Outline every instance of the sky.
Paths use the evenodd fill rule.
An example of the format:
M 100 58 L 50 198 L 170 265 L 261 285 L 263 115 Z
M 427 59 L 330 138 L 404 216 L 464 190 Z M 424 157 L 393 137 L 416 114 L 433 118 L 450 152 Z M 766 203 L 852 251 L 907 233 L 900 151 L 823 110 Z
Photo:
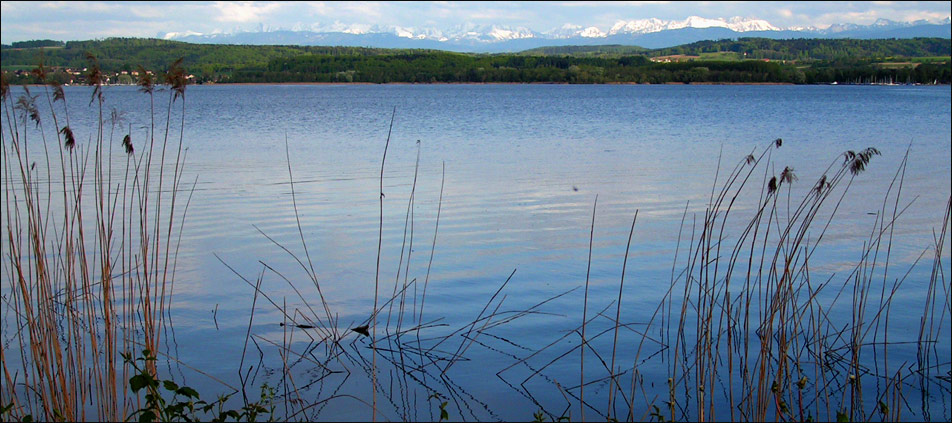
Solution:
M 263 28 L 274 29 L 309 30 L 357 25 L 370 26 L 374 25 L 445 29 L 464 24 L 514 26 L 544 32 L 569 24 L 606 30 L 619 20 L 647 19 L 681 20 L 694 15 L 711 19 L 739 17 L 765 20 L 780 28 L 816 26 L 820 28 L 839 23 L 870 24 L 881 18 L 897 21 L 929 20 L 938 21 L 949 17 L 951 2 L 898 2 L 886 1 L 864 2 L 671 2 L 665 1 L 593 2 L 581 1 L 559 2 L 140 2 L 64 1 L 30 2 L 4 1 L 0 4 L 0 42 L 6 43 L 36 39 L 83 40 L 111 37 L 157 37 L 169 32 L 192 32 L 203 33 L 253 31 Z

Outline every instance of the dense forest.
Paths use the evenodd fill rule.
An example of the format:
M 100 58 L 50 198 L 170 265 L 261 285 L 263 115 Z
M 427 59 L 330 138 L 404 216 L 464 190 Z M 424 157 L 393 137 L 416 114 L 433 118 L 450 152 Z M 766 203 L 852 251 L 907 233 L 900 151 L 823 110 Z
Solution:
M 653 51 L 639 46 L 619 45 L 575 46 L 540 47 L 523 51 L 519 53 L 523 55 L 544 56 L 562 56 L 585 57 L 614 57 L 622 55 L 632 55 L 636 54 L 645 55 Z
M 498 82 L 521 83 L 890 83 L 949 83 L 952 79 L 952 67 L 949 60 L 952 45 L 948 39 L 931 38 L 875 40 L 831 39 L 778 40 L 755 38 L 698 42 L 670 48 L 649 50 L 632 46 L 586 46 L 546 47 L 513 54 L 471 54 L 440 51 L 346 47 L 262 46 L 193 44 L 153 39 L 114 38 L 98 41 L 80 41 L 61 44 L 51 40 L 20 43 L 0 49 L 5 77 L 11 83 L 36 83 L 29 70 L 41 62 L 50 72 L 48 78 L 63 83 L 83 83 L 83 69 L 90 66 L 90 54 L 111 83 L 133 83 L 138 65 L 159 74 L 173 60 L 182 58 L 193 83 L 264 82 L 279 83 L 294 82 L 437 83 Z
M 62 47 L 66 44 L 64 42 L 60 41 L 45 39 L 43 40 L 34 40 L 18 42 L 14 42 L 9 46 L 3 45 L 4 48 L 8 47 L 13 48 L 27 48 L 50 47 Z
M 703 41 L 674 47 L 648 51 L 648 56 L 683 55 L 700 55 L 704 53 L 732 52 L 742 54 L 749 59 L 762 59 L 796 61 L 827 61 L 884 60 L 900 57 L 906 58 L 919 57 L 948 56 L 952 53 L 952 44 L 949 39 L 934 38 L 890 39 L 869 40 L 865 39 L 799 39 L 779 40 L 763 38 L 742 38 L 735 40 Z
M 111 38 L 99 41 L 71 41 L 54 48 L 18 48 L 16 46 L 34 42 L 13 43 L 12 48 L 5 45 L 0 50 L 0 60 L 4 71 L 30 70 L 40 63 L 51 69 L 81 69 L 88 66 L 87 53 L 95 57 L 102 70 L 107 73 L 130 72 L 140 66 L 153 71 L 160 71 L 179 58 L 183 58 L 188 70 L 197 77 L 199 82 L 216 81 L 243 67 L 265 65 L 272 59 L 287 58 L 309 54 L 339 56 L 353 56 L 391 54 L 394 50 L 384 49 L 345 47 L 269 46 L 196 44 L 156 39 L 126 38 Z M 33 47 L 46 47 L 42 45 Z

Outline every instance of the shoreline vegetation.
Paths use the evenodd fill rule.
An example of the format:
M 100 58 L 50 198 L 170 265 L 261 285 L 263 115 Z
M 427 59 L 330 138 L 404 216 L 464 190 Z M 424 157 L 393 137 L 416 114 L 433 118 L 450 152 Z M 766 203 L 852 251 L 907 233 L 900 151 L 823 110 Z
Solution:
M 361 82 L 248 82 L 221 83 L 210 82 L 202 84 L 195 84 L 212 86 L 216 85 L 229 86 L 338 86 L 411 85 L 580 85 L 563 82 L 393 82 L 383 83 Z M 653 84 L 649 83 L 623 82 L 608 82 L 598 85 L 763 85 L 767 86 L 788 85 L 798 85 L 793 83 L 783 82 L 669 82 Z M 44 84 L 22 84 L 29 88 L 43 88 Z M 103 84 L 103 86 L 136 86 L 136 84 Z
M 508 340 L 512 364 L 494 374 L 537 407 L 522 410 L 536 420 L 677 421 L 892 421 L 930 418 L 930 409 L 940 415 L 949 392 L 948 329 L 950 307 L 948 248 L 952 197 L 937 214 L 932 239 L 909 269 L 895 263 L 893 245 L 903 239 L 894 229 L 914 193 L 902 192 L 909 151 L 884 186 L 875 221 L 846 271 L 828 275 L 811 265 L 851 186 L 881 152 L 874 147 L 833 155 L 823 175 L 798 175 L 771 155 L 784 144 L 779 137 L 754 148 L 749 155 L 720 162 L 704 214 L 683 214 L 666 290 L 647 322 L 622 322 L 621 311 L 632 302 L 623 296 L 631 234 L 640 229 L 635 206 L 616 301 L 588 315 L 588 276 L 571 290 L 519 311 L 502 307 L 514 269 L 473 320 L 459 328 L 447 327 L 424 306 L 430 274 L 409 277 L 412 233 L 404 262 L 403 248 L 392 285 L 377 248 L 378 280 L 368 319 L 348 325 L 338 320 L 340 305 L 323 294 L 300 219 L 288 150 L 289 191 L 301 245 L 278 245 L 296 262 L 308 278 L 294 282 L 262 260 L 260 274 L 244 276 L 222 261 L 248 288 L 253 298 L 235 387 L 221 381 L 228 393 L 209 403 L 196 390 L 169 379 L 158 360 L 178 361 L 161 337 L 171 322 L 171 304 L 181 235 L 196 181 L 183 180 L 187 77 L 179 60 L 156 78 L 142 71 L 136 82 L 151 104 L 148 136 L 138 140 L 115 118 L 103 114 L 100 62 L 90 55 L 87 76 L 94 91 L 89 106 L 100 110 L 92 134 L 72 133 L 67 96 L 54 80 L 42 91 L 14 96 L 5 77 L 2 86 L 3 208 L 4 236 L 4 318 L 12 323 L 0 346 L 0 416 L 5 421 L 194 421 L 317 420 L 325 407 L 361 407 L 372 419 L 409 421 L 438 420 L 480 420 L 473 409 L 491 409 L 461 388 L 448 372 L 475 342 L 486 342 L 494 328 L 541 313 L 546 303 L 584 287 L 584 303 L 566 312 L 578 317 L 553 344 L 527 351 Z M 900 303 L 896 294 L 911 284 L 927 293 L 913 302 L 923 313 L 907 333 L 898 333 L 891 307 Z M 578 359 L 578 371 L 548 385 L 541 354 Z M 281 315 L 281 335 L 254 333 L 256 304 Z M 265 278 L 287 282 L 305 307 L 290 305 L 262 288 Z M 253 359 L 258 343 L 266 346 L 279 385 L 274 388 L 255 379 L 266 363 Z M 565 404 L 539 403 L 525 385 L 530 382 L 562 394 Z M 379 235 L 383 233 L 383 181 L 390 135 L 382 146 Z M 428 263 L 437 249 L 445 164 Z M 415 166 L 405 225 L 412 231 L 417 171 Z M 588 263 L 590 269 L 598 206 L 597 195 L 592 208 Z M 317 379 L 298 386 L 294 379 L 309 371 Z M 362 381 L 360 397 L 340 388 Z M 662 369 L 667 380 L 651 379 L 650 367 Z M 288 341 L 294 333 L 312 339 L 305 345 Z M 49 73 L 41 65 L 31 73 L 44 81 Z M 39 109 L 48 107 L 53 122 L 41 121 Z M 391 196 L 386 207 L 405 207 Z M 158 96 L 158 83 L 171 88 Z M 611 333 L 615 340 L 595 342 Z M 637 284 L 638 268 L 629 274 Z
M 44 40 L 0 48 L 3 72 L 12 85 L 34 84 L 40 82 L 29 72 L 38 62 L 50 69 L 46 79 L 63 84 L 85 84 L 86 54 L 98 56 L 103 72 L 103 84 L 134 85 L 139 71 L 155 74 L 172 61 L 182 57 L 189 68 L 186 77 L 191 84 L 222 83 L 382 83 L 530 83 L 571 84 L 859 84 L 867 85 L 948 84 L 952 81 L 952 46 L 949 39 L 933 38 L 865 40 L 841 39 L 811 39 L 777 40 L 754 38 L 698 42 L 664 49 L 650 49 L 620 45 L 547 47 L 512 53 L 494 54 L 459 53 L 435 50 L 346 47 L 196 44 L 154 39 L 112 38 L 103 40 L 60 42 Z

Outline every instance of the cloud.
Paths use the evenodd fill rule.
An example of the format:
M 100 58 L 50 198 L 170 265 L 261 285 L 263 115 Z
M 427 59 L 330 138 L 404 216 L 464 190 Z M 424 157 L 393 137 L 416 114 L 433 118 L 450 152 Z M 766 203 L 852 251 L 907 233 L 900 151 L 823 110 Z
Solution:
M 843 23 L 872 24 L 878 19 L 887 19 L 892 21 L 909 22 L 920 20 L 925 20 L 933 22 L 937 22 L 950 16 L 949 11 L 943 11 L 939 12 L 920 10 L 871 9 L 860 11 L 825 13 L 819 16 L 813 17 L 816 26 L 827 26 L 833 24 Z
M 340 5 L 340 9 L 346 14 L 377 18 L 381 17 L 383 7 L 380 3 L 374 2 L 346 2 Z
M 693 15 L 709 18 L 729 18 L 735 16 L 763 19 L 777 26 L 826 26 L 839 23 L 869 24 L 880 18 L 901 21 L 927 20 L 935 22 L 950 17 L 948 2 L 676 2 L 656 1 L 640 2 L 570 1 L 561 2 L 259 2 L 245 1 L 187 2 L 112 2 L 100 1 L 78 2 L 59 1 L 31 2 L 1 1 L 2 24 L 0 37 L 4 43 L 43 38 L 79 40 L 112 36 L 153 37 L 158 32 L 193 32 L 207 33 L 254 29 L 259 23 L 270 28 L 321 28 L 336 22 L 345 27 L 381 25 L 444 30 L 467 24 L 494 24 L 526 27 L 540 32 L 571 22 L 584 27 L 595 26 L 603 30 L 619 20 L 654 18 L 669 20 L 681 20 Z
M 594 7 L 617 6 L 621 5 L 628 6 L 639 6 L 662 5 L 673 3 L 670 1 L 620 1 L 616 2 L 594 1 L 584 1 L 580 2 L 559 2 L 555 4 L 556 6 L 575 7 Z
M 267 15 L 270 15 L 281 7 L 281 3 L 273 3 L 251 2 L 248 1 L 244 2 L 216 2 L 212 5 L 218 11 L 218 15 L 213 19 L 218 22 L 235 23 L 261 22 L 266 20 Z

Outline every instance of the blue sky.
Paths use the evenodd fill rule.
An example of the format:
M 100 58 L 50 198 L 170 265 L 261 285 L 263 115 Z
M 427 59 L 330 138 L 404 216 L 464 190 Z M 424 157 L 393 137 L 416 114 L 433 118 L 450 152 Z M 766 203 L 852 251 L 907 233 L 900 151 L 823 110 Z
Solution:
M 709 18 L 730 18 L 736 16 L 766 20 L 777 27 L 804 26 L 824 27 L 836 23 L 869 24 L 880 18 L 901 21 L 928 20 L 937 21 L 950 16 L 950 2 L 673 2 L 659 1 L 637 2 L 269 2 L 25 2 L 3 1 L 0 5 L 2 21 L 0 40 L 4 43 L 34 39 L 81 40 L 116 36 L 139 37 L 155 37 L 162 33 L 191 31 L 203 33 L 257 30 L 262 27 L 276 29 L 307 29 L 354 25 L 377 25 L 445 29 L 462 24 L 492 24 L 523 27 L 542 32 L 568 24 L 599 27 L 604 30 L 620 20 L 655 18 L 666 20 L 681 20 L 693 15 Z

